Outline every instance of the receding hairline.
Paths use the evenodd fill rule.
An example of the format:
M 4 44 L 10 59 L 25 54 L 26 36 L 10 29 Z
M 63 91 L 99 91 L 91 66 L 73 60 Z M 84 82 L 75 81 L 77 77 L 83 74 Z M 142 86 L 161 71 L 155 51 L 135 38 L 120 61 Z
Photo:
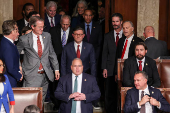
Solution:
M 144 32 L 146 32 L 147 29 L 147 31 L 148 32 L 155 32 L 154 28 L 151 26 L 147 26 L 144 28 Z M 150 28 L 148 29 L 146 28 Z
M 81 64 L 83 64 L 81 59 L 79 58 L 75 58 L 72 60 L 72 64 L 73 66 L 73 62 L 76 61 L 76 60 L 81 62 Z

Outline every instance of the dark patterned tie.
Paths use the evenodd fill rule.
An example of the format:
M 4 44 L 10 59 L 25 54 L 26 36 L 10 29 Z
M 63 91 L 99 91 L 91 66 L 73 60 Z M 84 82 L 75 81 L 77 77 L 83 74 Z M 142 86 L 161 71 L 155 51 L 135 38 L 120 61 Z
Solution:
M 115 33 L 117 34 L 116 37 L 116 46 L 117 46 L 119 39 L 119 33 Z
M 66 44 L 66 33 L 67 32 L 63 31 L 62 42 L 62 46 L 63 48 Z
M 51 27 L 54 27 L 53 18 L 51 18 Z
M 141 105 L 140 113 L 145 113 L 145 104 L 143 105 Z M 142 91 L 141 94 L 141 101 L 144 96 L 144 91 Z
M 37 40 L 38 52 L 39 57 L 41 58 L 42 54 L 42 46 L 38 35 Z M 40 62 L 39 70 L 42 70 L 43 68 L 42 64 Z
M 87 25 L 87 39 L 89 43 L 90 37 L 90 32 L 89 25 Z

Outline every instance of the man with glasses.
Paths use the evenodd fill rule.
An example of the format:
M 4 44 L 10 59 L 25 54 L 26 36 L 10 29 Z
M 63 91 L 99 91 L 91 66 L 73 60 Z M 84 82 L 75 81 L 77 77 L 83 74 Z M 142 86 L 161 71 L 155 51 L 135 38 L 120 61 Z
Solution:
M 17 81 L 21 81 L 23 78 L 24 77 L 20 74 L 19 65 L 19 54 L 17 49 L 14 43 L 15 39 L 17 39 L 19 35 L 18 30 L 17 23 L 13 20 L 7 20 L 5 21 L 4 21 L 2 26 L 3 36 L 0 43 L 0 59 L 2 59 L 3 60 L 5 65 L 6 65 L 6 70 L 5 74 L 8 76 L 10 83 L 12 87 L 17 87 Z
M 43 32 L 44 24 L 44 20 L 41 18 L 37 16 L 33 16 L 32 18 L 31 16 L 29 23 L 32 29 L 32 33 L 31 31 L 29 34 L 21 36 L 17 45 L 17 46 L 19 53 L 23 50 L 25 51 L 24 58 L 22 65 L 24 78 L 24 86 L 27 87 L 43 87 L 43 102 L 44 100 L 46 95 L 49 82 L 50 81 L 54 81 L 54 75 L 52 70 L 50 64 L 52 65 L 54 70 L 55 70 L 55 80 L 57 80 L 60 78 L 59 67 L 58 61 L 51 42 L 51 37 L 49 33 Z
M 68 74 L 72 72 L 70 67 L 73 59 L 76 58 L 80 58 L 82 60 L 83 64 L 83 72 L 88 73 L 89 75 L 89 73 L 94 76 L 96 76 L 96 69 L 95 54 L 94 49 L 92 45 L 93 44 L 90 44 L 86 42 L 82 41 L 85 35 L 84 32 L 84 30 L 80 27 L 79 26 L 77 27 L 73 30 L 73 34 L 72 35 L 74 39 L 74 40 L 75 41 L 71 42 L 64 47 L 62 52 L 61 61 L 61 76 Z

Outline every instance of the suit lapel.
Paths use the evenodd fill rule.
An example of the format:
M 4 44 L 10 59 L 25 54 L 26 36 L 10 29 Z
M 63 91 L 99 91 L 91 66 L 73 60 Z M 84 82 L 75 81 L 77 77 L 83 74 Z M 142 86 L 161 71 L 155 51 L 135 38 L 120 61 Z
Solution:
M 148 72 L 148 60 L 145 56 L 145 59 L 143 71 Z
M 133 63 L 133 68 L 131 68 L 135 70 L 133 71 L 139 71 L 138 63 L 137 62 L 136 57 L 133 56 L 133 60 L 134 58 Z M 133 74 L 133 76 L 134 76 L 134 75 Z
M 5 94 L 3 93 L 7 92 L 5 90 L 8 89 L 7 86 L 6 82 L 7 81 L 3 82 L 4 89 L 2 96 L 3 95 Z
M 138 91 L 135 87 L 135 94 L 133 94 L 137 96 L 134 96 L 136 101 L 139 102 L 139 89 Z
M 151 87 L 149 86 L 148 85 L 149 92 L 151 97 L 155 98 L 154 95 L 154 93 Z M 154 112 L 154 106 L 152 104 L 152 109 Z
M 83 58 L 85 55 L 86 46 L 83 42 L 82 40 L 82 47 L 81 52 L 80 59 L 84 59 Z
M 75 59 L 76 57 L 77 59 L 77 54 L 75 50 L 74 43 L 74 41 L 70 43 L 73 43 L 71 44 L 71 48 L 69 49 L 71 49 L 71 53 L 73 53 Z
M 94 34 L 96 28 L 94 22 L 92 22 L 92 26 L 91 31 L 89 42 L 92 42 L 93 38 L 93 34 Z
M 71 73 L 68 77 L 68 93 L 72 94 L 72 75 Z
M 84 95 L 86 91 L 85 91 L 87 79 L 85 75 L 84 77 L 84 73 L 82 73 L 82 84 L 81 93 L 84 93 Z
M 134 48 L 133 48 L 135 44 L 136 38 L 135 40 L 135 35 L 134 35 L 131 41 L 131 43 L 129 49 L 128 58 L 130 54 L 131 56 L 131 54 L 134 50 Z

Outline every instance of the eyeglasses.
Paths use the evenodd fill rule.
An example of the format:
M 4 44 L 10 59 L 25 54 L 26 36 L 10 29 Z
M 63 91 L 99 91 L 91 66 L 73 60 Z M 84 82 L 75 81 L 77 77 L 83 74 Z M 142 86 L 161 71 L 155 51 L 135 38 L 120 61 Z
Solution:
M 85 34 L 73 34 L 76 36 L 83 36 Z
M 39 29 L 44 29 L 46 27 L 44 26 L 35 26 Z

